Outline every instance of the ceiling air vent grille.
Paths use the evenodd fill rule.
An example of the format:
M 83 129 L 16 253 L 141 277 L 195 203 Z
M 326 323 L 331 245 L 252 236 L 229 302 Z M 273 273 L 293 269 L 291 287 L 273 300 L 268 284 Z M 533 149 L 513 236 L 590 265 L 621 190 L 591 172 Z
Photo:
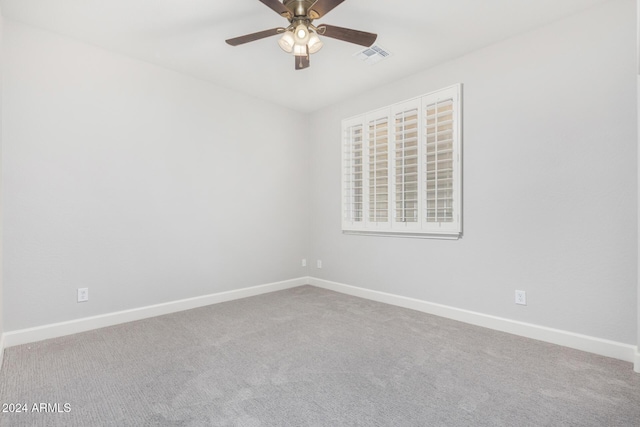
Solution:
M 392 55 L 392 54 L 387 50 L 378 45 L 371 45 L 373 46 L 364 49 L 354 54 L 355 57 L 361 60 L 366 63 L 370 64 L 374 64 Z

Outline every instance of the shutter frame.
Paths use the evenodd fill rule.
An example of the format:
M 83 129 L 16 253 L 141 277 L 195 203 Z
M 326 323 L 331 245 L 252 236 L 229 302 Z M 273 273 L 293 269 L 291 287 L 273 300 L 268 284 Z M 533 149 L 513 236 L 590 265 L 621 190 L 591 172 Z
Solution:
M 458 239 L 462 233 L 462 85 L 458 84 L 342 121 L 342 230 L 347 233 L 408 237 Z M 353 221 L 353 214 L 350 218 L 347 212 L 353 213 L 353 182 L 349 182 L 353 156 L 348 150 L 353 141 L 348 132 L 355 126 L 360 126 L 363 146 L 361 155 L 362 189 L 362 221 Z M 428 122 L 427 110 L 434 105 L 442 107 L 442 111 L 436 113 L 435 122 Z M 386 129 L 378 134 L 378 126 L 370 125 L 386 121 Z M 386 199 L 382 200 L 378 197 L 385 194 L 380 187 L 386 185 Z M 406 113 L 417 111 L 417 119 Z M 377 222 L 376 218 L 386 216 L 386 220 Z M 386 202 L 385 216 L 380 212 Z M 414 189 L 417 193 L 417 200 L 413 193 Z M 419 218 L 413 222 L 414 215 Z

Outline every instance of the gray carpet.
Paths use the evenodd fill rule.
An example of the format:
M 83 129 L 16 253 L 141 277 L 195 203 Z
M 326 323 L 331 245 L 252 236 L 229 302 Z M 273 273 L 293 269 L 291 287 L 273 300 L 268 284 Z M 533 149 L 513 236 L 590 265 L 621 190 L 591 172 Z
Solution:
M 316 288 L 302 287 L 7 349 L 0 379 L 0 403 L 26 403 L 30 412 L 34 403 L 46 403 L 63 412 L 0 414 L 0 424 L 10 426 L 368 426 L 640 426 L 640 375 L 633 373 L 631 364 Z

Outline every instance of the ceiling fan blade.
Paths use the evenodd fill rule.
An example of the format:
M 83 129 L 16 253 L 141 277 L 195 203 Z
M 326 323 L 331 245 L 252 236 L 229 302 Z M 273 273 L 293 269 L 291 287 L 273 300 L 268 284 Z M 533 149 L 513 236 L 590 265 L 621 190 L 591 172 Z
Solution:
M 309 67 L 310 65 L 309 55 L 305 55 L 307 56 L 294 56 L 295 60 L 295 69 L 298 70 L 304 69 Z
M 284 31 L 284 28 L 276 28 L 249 34 L 226 40 L 226 43 L 232 46 L 236 46 L 268 37 L 278 34 Z
M 344 41 L 368 47 L 372 45 L 377 38 L 377 34 L 340 27 L 322 24 L 318 26 L 318 34 Z
M 325 15 L 333 9 L 342 3 L 345 0 L 318 0 L 310 7 L 309 12 L 309 17 L 313 19 L 317 19 Z
M 278 0 L 260 0 L 261 2 L 282 16 L 288 19 L 292 18 L 292 16 L 291 11 L 284 6 L 283 3 Z

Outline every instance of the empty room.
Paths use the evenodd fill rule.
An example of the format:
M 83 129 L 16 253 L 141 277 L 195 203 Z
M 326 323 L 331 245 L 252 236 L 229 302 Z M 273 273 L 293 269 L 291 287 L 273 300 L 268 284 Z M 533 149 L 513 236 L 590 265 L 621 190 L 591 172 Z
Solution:
M 635 0 L 409 0 L 402 2 L 379 0 L 0 0 L 1 249 L 0 294 L 0 426 L 640 426 L 640 351 L 638 113 L 640 87 L 638 5 Z

